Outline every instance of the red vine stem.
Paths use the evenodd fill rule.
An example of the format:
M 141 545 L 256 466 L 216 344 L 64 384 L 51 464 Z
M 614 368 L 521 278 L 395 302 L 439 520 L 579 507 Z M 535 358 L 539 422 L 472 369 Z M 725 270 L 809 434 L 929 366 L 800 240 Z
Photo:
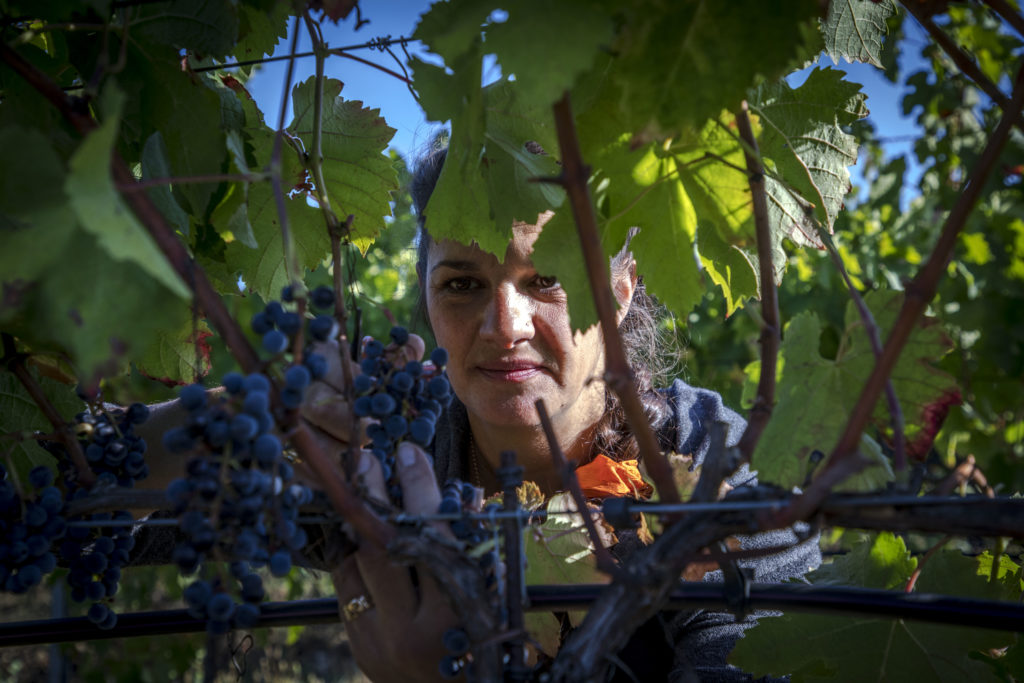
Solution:
M 259 358 L 240 327 L 232 317 L 200 267 L 196 266 L 160 212 L 144 192 L 125 192 L 122 196 L 153 238 L 159 248 L 182 279 L 190 285 L 207 318 L 220 335 L 244 372 L 259 371 Z M 307 426 L 300 422 L 290 433 L 299 452 L 317 475 L 334 508 L 369 542 L 384 545 L 392 536 L 391 528 L 372 513 L 344 480 L 342 475 L 323 451 Z M 97 127 L 96 121 L 67 98 L 61 89 L 4 43 L 0 42 L 0 57 L 55 106 L 81 134 L 86 135 Z M 112 154 L 112 170 L 115 183 L 126 185 L 136 181 L 128 166 L 115 150 Z
M 900 313 L 888 337 L 882 354 L 863 388 L 845 429 L 819 476 L 805 492 L 779 513 L 781 517 L 769 523 L 787 522 L 781 526 L 807 517 L 817 508 L 837 479 L 837 474 L 859 460 L 857 449 L 861 435 L 874 411 L 874 407 L 902 351 L 925 308 L 934 297 L 941 278 L 952 256 L 958 236 L 975 204 L 1024 106 L 1024 65 L 1016 74 L 1013 98 L 971 172 L 957 201 L 946 220 L 939 238 L 928 260 L 907 287 Z
M 761 348 L 761 365 L 757 391 L 747 425 L 738 445 L 743 460 L 749 462 L 759 440 L 771 417 L 775 400 L 777 357 L 780 341 L 780 330 L 777 292 L 771 250 L 771 238 L 764 171 L 757 142 L 750 123 L 748 104 L 744 99 L 736 118 L 743 149 L 752 201 L 759 266 L 762 326 L 759 341 Z
M 384 66 L 349 53 L 340 48 L 336 50 L 330 50 L 331 54 L 347 58 L 358 62 L 376 69 L 389 75 L 411 86 L 412 82 L 409 78 L 390 69 Z
M 605 381 L 622 403 L 628 422 L 637 440 L 641 457 L 652 478 L 661 501 L 672 504 L 680 501 L 670 466 L 660 450 L 658 443 L 645 414 L 637 392 L 635 382 L 617 330 L 615 305 L 606 271 L 607 259 L 602 250 L 598 236 L 596 219 L 588 188 L 588 170 L 582 159 L 569 95 L 567 92 L 553 107 L 562 164 L 562 172 L 557 182 L 565 188 L 573 211 L 592 294 L 598 314 L 603 335 L 606 358 Z
M 3 337 L 3 359 L 9 369 L 17 378 L 37 406 L 56 431 L 69 456 L 76 471 L 79 482 L 85 487 L 90 487 L 95 481 L 95 476 L 88 464 L 79 442 L 64 419 L 49 400 L 40 384 L 35 379 L 24 363 L 24 356 L 17 353 L 13 337 L 5 333 Z
M 842 259 L 831 238 L 819 224 L 820 235 L 833 262 L 840 274 L 857 309 L 876 360 L 881 358 L 883 350 L 878 326 L 864 299 L 854 285 L 843 263 Z M 889 409 L 893 435 L 893 459 L 897 470 L 903 470 L 906 466 L 904 420 L 902 409 L 890 376 L 886 381 L 884 389 Z
M 594 523 L 590 509 L 584 496 L 572 463 L 567 461 L 561 449 L 543 399 L 537 399 L 535 406 L 551 451 L 552 459 L 562 478 L 563 485 L 570 493 L 582 518 L 587 532 L 594 547 L 595 558 L 598 569 L 610 574 L 616 571 L 616 564 L 609 551 L 604 545 Z
M 1010 100 L 981 70 L 972 58 L 953 41 L 948 34 L 935 24 L 931 17 L 916 0 L 910 0 L 902 3 L 908 12 L 913 16 L 952 60 L 962 73 L 970 79 L 997 104 L 1006 112 L 1012 106 Z M 1024 120 L 1019 113 L 1014 118 L 1013 124 L 1024 131 Z
M 946 535 L 929 549 L 921 559 L 909 578 L 904 589 L 906 593 L 911 593 L 914 589 L 925 564 L 932 556 L 949 542 L 954 537 L 951 535 Z

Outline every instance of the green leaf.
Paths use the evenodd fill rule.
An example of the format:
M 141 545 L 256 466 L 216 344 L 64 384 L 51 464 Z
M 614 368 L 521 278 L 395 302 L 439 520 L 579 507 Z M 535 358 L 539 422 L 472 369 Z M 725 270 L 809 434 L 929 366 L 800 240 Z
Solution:
M 826 53 L 837 64 L 842 57 L 851 62 L 857 61 L 866 62 L 881 68 L 880 54 L 882 49 L 883 37 L 886 32 L 886 21 L 896 10 L 895 4 L 890 0 L 837 0 L 828 4 L 828 15 L 821 23 L 821 32 L 824 39 Z
M 107 101 L 111 113 L 103 124 L 86 138 L 70 161 L 70 172 L 64 186 L 72 207 L 83 227 L 97 238 L 100 245 L 116 260 L 129 261 L 139 266 L 171 291 L 184 298 L 189 296 L 189 291 L 147 232 L 124 204 L 114 187 L 110 174 L 111 153 L 117 132 L 123 96 L 118 90 L 110 89 Z
M 149 136 L 144 146 L 141 159 L 142 179 L 147 180 L 155 178 L 168 178 L 173 176 L 167 158 L 167 151 L 161 133 L 158 131 Z M 187 215 L 174 198 L 169 184 L 147 190 L 147 194 L 167 220 L 169 224 L 178 230 L 187 238 L 189 234 L 189 220 Z
M 64 168 L 50 141 L 40 132 L 13 125 L 0 130 L 0 147 L 8 158 L 18 160 L 17 173 L 6 174 L 0 187 L 0 278 L 3 282 L 28 281 L 45 274 L 48 268 L 53 267 L 63 247 L 77 228 L 75 215 L 70 208 L 63 189 Z
M 798 313 L 787 326 L 780 352 L 781 365 L 773 414 L 753 456 L 752 465 L 764 480 L 786 487 L 801 485 L 814 465 L 808 458 L 815 449 L 827 454 L 838 439 L 856 402 L 859 392 L 875 364 L 875 357 L 854 304 L 850 301 L 836 359 L 823 359 L 819 350 L 822 326 L 813 313 Z M 932 365 L 949 350 L 948 341 L 935 319 L 925 319 L 913 332 L 891 376 L 904 415 L 909 454 L 916 444 L 934 437 L 933 405 L 956 391 L 955 379 Z M 902 301 L 900 292 L 882 291 L 867 295 L 866 300 L 884 340 L 895 321 Z M 881 397 L 873 417 L 881 430 L 888 429 L 889 416 L 886 400 Z
M 549 514 L 544 524 L 537 526 L 529 526 L 524 530 L 523 547 L 526 565 L 524 576 L 527 585 L 605 583 L 608 577 L 597 570 L 591 542 L 585 529 L 582 515 L 578 511 L 569 493 L 554 494 L 548 501 L 545 509 L 549 512 L 576 512 L 576 514 Z M 558 623 L 548 614 L 527 614 L 527 627 L 533 637 L 541 643 L 550 655 L 558 651 Z M 573 623 L 579 624 L 584 612 L 572 612 Z M 599 527 L 603 522 L 595 520 Z
M 834 585 L 857 586 L 874 589 L 893 590 L 905 585 L 918 564 L 917 559 L 910 555 L 902 538 L 896 536 L 890 532 L 883 532 L 873 536 L 865 534 L 866 538 L 853 545 L 851 551 L 845 555 L 839 556 L 830 564 L 825 564 L 806 575 L 806 579 L 816 585 Z
M 225 123 L 238 116 L 221 93 L 227 94 L 226 89 L 215 86 L 206 74 L 189 75 L 181 70 L 177 62 L 163 59 L 148 59 L 136 54 L 135 70 L 130 74 L 144 84 L 135 103 L 141 118 L 139 122 L 141 139 L 145 139 L 158 130 L 164 140 L 172 176 L 202 176 L 222 173 L 227 156 Z M 184 199 L 183 208 L 199 221 L 205 218 L 212 197 L 217 188 L 218 183 L 187 183 L 174 186 L 175 195 Z
M 279 40 L 286 37 L 289 17 L 292 11 L 292 3 L 281 1 L 274 3 L 269 13 L 260 7 L 256 7 L 243 3 L 239 4 L 239 40 L 230 53 L 239 61 L 258 59 L 272 54 Z
M 622 89 L 621 107 L 627 112 L 634 129 L 644 127 L 653 134 L 701 127 L 707 119 L 718 115 L 723 109 L 734 110 L 758 75 L 771 79 L 782 76 L 793 61 L 810 56 L 811 52 L 803 42 L 800 26 L 818 15 L 818 3 L 805 0 L 777 4 L 750 0 L 723 2 L 708 0 L 689 0 L 669 3 L 633 3 L 624 12 L 626 20 L 611 50 L 617 56 L 614 77 Z M 742 45 L 757 46 L 756 54 L 738 48 Z
M 27 433 L 38 431 L 45 433 L 54 432 L 53 427 L 14 374 L 10 372 L 0 372 L 0 435 L 26 434 L 27 439 L 5 439 L 4 451 L 10 450 L 10 461 L 15 467 L 14 476 L 23 481 L 32 467 L 42 464 L 52 466 L 55 457 L 42 448 Z M 68 421 L 83 408 L 83 403 L 76 395 L 72 387 L 42 376 L 33 368 L 28 369 L 42 388 L 44 394 L 60 415 Z M 6 466 L 8 461 L 0 460 Z
M 194 328 L 192 320 L 186 320 L 178 329 L 160 329 L 153 337 L 151 342 L 136 358 L 136 367 L 145 375 L 165 383 L 187 384 L 208 374 L 211 368 L 210 359 L 210 348 L 205 339 L 213 335 L 206 323 L 200 320 Z
M 857 680 L 882 680 L 991 681 L 998 680 L 979 653 L 1011 643 L 1013 633 L 882 618 L 816 615 L 793 613 L 776 618 L 761 619 L 757 627 L 746 632 L 729 658 L 729 662 L 757 676 L 792 674 L 792 681 Z M 907 551 L 901 540 L 886 532 L 872 541 L 856 544 L 851 552 L 805 577 L 815 584 L 832 584 L 894 589 L 903 586 L 918 563 Z M 992 598 L 998 591 L 976 575 L 976 561 L 957 552 L 947 551 L 937 554 L 924 564 L 917 585 L 918 591 Z
M 489 3 L 478 0 L 442 0 L 431 5 L 430 9 L 421 16 L 412 37 L 428 46 L 431 52 L 441 56 L 450 65 L 471 50 L 480 37 L 482 26 L 492 12 L 493 6 Z
M 253 183 L 249 189 L 248 215 L 258 247 L 250 248 L 237 241 L 228 244 L 225 255 L 229 269 L 241 276 L 247 287 L 267 300 L 275 299 L 289 280 L 286 267 L 283 239 L 272 189 L 269 183 Z M 285 199 L 290 230 L 300 267 L 311 270 L 330 252 L 330 240 L 320 211 L 306 204 L 304 194 L 292 199 Z M 291 151 L 286 149 L 285 158 L 294 160 L 284 165 L 287 170 L 290 166 L 292 174 L 300 168 Z
M 591 3 L 580 0 L 565 0 L 555 3 L 538 0 L 521 0 L 508 6 L 508 17 L 504 22 L 490 25 L 486 32 L 486 50 L 498 53 L 504 77 L 514 76 L 523 99 L 541 106 L 548 106 L 560 98 L 572 86 L 579 75 L 590 67 L 598 51 L 612 40 L 612 18 Z
M 238 37 L 239 27 L 238 9 L 235 3 L 228 0 L 168 0 L 167 2 L 145 3 L 136 8 L 130 28 L 131 34 L 136 37 L 196 53 L 205 57 L 221 58 L 231 54 Z
M 114 260 L 106 247 L 90 234 L 80 230 L 75 232 L 55 261 L 63 264 L 58 268 L 51 268 L 45 276 L 24 292 L 16 310 L 0 310 L 0 323 L 31 348 L 55 348 L 69 354 L 80 372 L 83 383 L 95 381 L 99 375 L 115 372 L 123 363 L 148 345 L 158 331 L 175 327 L 190 315 L 187 301 L 168 288 L 135 260 Z
M 323 85 L 322 132 L 323 176 L 332 209 L 342 220 L 349 215 L 354 216 L 351 227 L 352 240 L 363 252 L 384 227 L 384 217 L 390 217 L 390 193 L 397 188 L 397 173 L 391 159 L 383 153 L 395 132 L 379 115 L 379 109 L 364 108 L 361 101 L 345 100 L 340 94 L 344 84 L 334 79 L 325 79 Z M 314 115 L 315 78 L 311 78 L 293 88 L 293 97 L 295 117 L 288 131 L 302 138 L 306 149 L 312 151 Z
M 830 231 L 851 186 L 848 168 L 857 162 L 857 141 L 842 129 L 866 116 L 865 95 L 860 92 L 860 85 L 843 80 L 844 73 L 834 69 L 813 69 L 800 88 L 792 89 L 784 80 L 761 86 L 751 96 L 751 108 L 759 116 L 762 130 L 758 143 L 762 156 L 771 162 L 769 168 L 782 177 L 781 181 L 769 175 L 766 182 L 773 238 L 789 237 L 798 243 L 823 248 L 816 229 L 806 213 L 812 208 L 816 220 Z

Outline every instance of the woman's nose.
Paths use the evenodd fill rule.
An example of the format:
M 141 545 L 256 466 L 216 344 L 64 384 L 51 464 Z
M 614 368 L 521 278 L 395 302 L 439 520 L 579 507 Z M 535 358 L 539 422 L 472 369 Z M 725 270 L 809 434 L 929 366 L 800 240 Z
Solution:
M 488 304 L 480 331 L 481 338 L 498 344 L 505 348 L 511 348 L 520 342 L 532 338 L 534 330 L 532 321 L 533 307 L 529 297 L 518 291 L 512 283 L 503 283 L 494 289 L 494 295 Z

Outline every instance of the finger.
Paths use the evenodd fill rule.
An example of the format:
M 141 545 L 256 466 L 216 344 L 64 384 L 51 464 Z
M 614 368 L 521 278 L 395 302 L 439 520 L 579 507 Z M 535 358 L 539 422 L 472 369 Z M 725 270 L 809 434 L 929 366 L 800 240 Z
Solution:
M 345 387 L 342 363 L 342 349 L 340 343 L 334 338 L 324 342 L 314 342 L 312 351 L 324 357 L 328 365 L 328 369 L 326 373 L 319 381 L 327 384 L 339 391 L 343 391 Z M 358 364 L 352 364 L 353 373 L 358 374 Z
M 408 619 L 415 613 L 419 602 L 407 567 L 394 563 L 389 559 L 385 550 L 369 543 L 363 543 L 354 555 L 361 576 L 374 603 L 377 607 L 382 623 Z M 370 497 L 386 500 L 386 485 L 380 464 L 370 452 L 362 451 L 357 474 Z
M 404 367 L 407 362 L 414 361 L 419 361 L 423 356 L 425 352 L 425 341 L 418 335 L 410 333 L 407 342 L 401 346 L 392 343 L 385 347 L 385 355 L 391 363 L 398 367 Z
M 308 422 L 341 443 L 346 444 L 352 441 L 352 434 L 353 418 L 350 405 L 343 394 L 339 394 L 337 390 L 322 382 L 314 382 L 307 388 L 301 409 L 302 415 Z M 364 428 L 360 428 L 360 433 L 357 437 L 357 442 L 362 443 L 361 436 Z
M 405 512 L 412 514 L 432 514 L 437 512 L 441 501 L 441 494 L 435 477 L 433 468 L 426 454 L 421 448 L 410 442 L 401 442 L 398 447 L 396 457 L 397 475 L 402 489 Z

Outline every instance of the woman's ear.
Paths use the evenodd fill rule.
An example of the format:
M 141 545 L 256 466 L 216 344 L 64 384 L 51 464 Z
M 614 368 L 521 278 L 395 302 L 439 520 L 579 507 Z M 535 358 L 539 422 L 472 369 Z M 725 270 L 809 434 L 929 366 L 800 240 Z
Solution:
M 628 267 L 623 268 L 613 275 L 612 289 L 619 306 L 617 313 L 617 324 L 621 324 L 628 312 L 637 283 L 638 278 L 635 259 L 630 258 Z

